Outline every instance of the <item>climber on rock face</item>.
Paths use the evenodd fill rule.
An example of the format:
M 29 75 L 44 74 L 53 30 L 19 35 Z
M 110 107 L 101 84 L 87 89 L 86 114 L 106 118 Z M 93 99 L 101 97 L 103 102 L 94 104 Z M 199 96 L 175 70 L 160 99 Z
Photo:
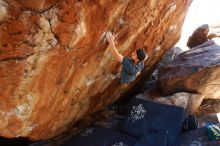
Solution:
M 139 75 L 142 70 L 143 70 L 144 66 L 144 60 L 148 59 L 147 58 L 147 55 L 145 51 L 142 49 L 138 49 L 136 50 L 132 53 L 130 59 L 129 57 L 125 57 L 121 54 L 118 51 L 115 46 L 114 41 L 114 37 L 111 32 L 108 32 L 106 35 L 108 41 L 110 45 L 110 51 L 112 55 L 116 60 L 122 64 L 121 77 L 121 82 L 122 84 L 126 84 L 131 82 L 135 80 L 137 75 Z

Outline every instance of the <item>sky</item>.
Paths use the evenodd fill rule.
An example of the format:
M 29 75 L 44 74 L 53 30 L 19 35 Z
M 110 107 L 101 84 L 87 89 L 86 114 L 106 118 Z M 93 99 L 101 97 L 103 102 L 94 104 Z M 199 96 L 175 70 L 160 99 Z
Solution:
M 187 50 L 188 48 L 186 45 L 188 38 L 196 28 L 203 24 L 207 24 L 211 25 L 220 24 L 220 0 L 193 0 L 186 17 L 185 21 L 183 25 L 181 37 L 180 41 L 174 46 L 176 46 L 180 47 L 184 50 Z

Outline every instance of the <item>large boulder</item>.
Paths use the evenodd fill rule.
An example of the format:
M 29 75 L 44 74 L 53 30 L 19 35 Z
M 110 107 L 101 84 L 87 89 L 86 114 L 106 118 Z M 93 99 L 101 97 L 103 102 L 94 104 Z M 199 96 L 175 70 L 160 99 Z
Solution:
M 200 26 L 192 33 L 192 35 L 188 38 L 187 45 L 189 48 L 192 48 L 199 45 L 204 43 L 204 42 L 208 41 L 209 26 L 208 24 L 204 24 Z
M 45 11 L 50 8 L 57 4 L 57 2 L 60 0 L 17 0 L 23 5 L 21 6 L 25 9 L 35 10 L 33 11 L 41 12 Z
M 165 96 L 157 94 L 152 94 L 152 90 L 149 90 L 142 94 L 139 94 L 135 97 L 142 99 L 150 100 L 158 103 L 177 106 L 184 108 L 187 113 L 191 113 L 192 114 L 196 112 L 202 103 L 204 96 L 202 95 L 197 94 L 193 94 L 182 92 L 174 94 L 170 96 Z
M 159 66 L 163 66 L 168 64 L 173 60 L 180 54 L 184 51 L 180 48 L 178 47 L 174 47 L 172 48 L 168 51 L 164 55 L 162 59 L 159 64 Z
M 6 137 L 26 137 L 37 140 L 51 138 L 65 131 L 77 121 L 86 115 L 90 114 L 102 108 L 118 99 L 123 93 L 134 86 L 133 82 L 125 91 L 120 88 L 120 80 L 116 75 L 120 66 L 111 56 L 108 47 L 109 47 L 105 37 L 106 32 L 110 30 L 115 33 L 115 44 L 121 54 L 125 55 L 129 55 L 137 48 L 141 47 L 147 51 L 149 58 L 146 62 L 145 74 L 149 74 L 164 53 L 176 43 L 180 37 L 181 29 L 187 10 L 192 1 L 180 0 L 167 0 L 163 1 L 145 0 L 127 0 L 109 1 L 101 0 L 97 1 L 55 0 L 0 0 L 0 84 L 0 97 L 1 101 L 0 106 L 0 135 Z
M 182 107 L 186 110 L 187 113 L 195 113 L 198 109 L 202 102 L 204 97 L 201 95 L 197 94 L 193 94 L 182 92 L 178 93 L 177 93 L 171 96 L 162 97 L 156 98 L 154 100 L 155 102 L 162 103 L 170 105 L 174 105 Z
M 215 99 L 220 98 L 220 75 L 219 77 L 220 71 L 220 47 L 214 41 L 210 40 L 199 46 L 192 48 L 192 49 L 181 54 L 167 66 L 164 66 L 159 69 L 159 80 L 161 88 L 164 94 L 168 95 L 180 92 L 197 93 L 205 96 L 205 98 L 211 98 Z
M 207 24 L 204 24 L 200 26 L 192 33 L 192 35 L 188 38 L 187 45 L 190 49 L 191 48 L 195 47 L 204 43 L 210 39 L 212 39 L 216 37 L 220 37 L 219 33 L 220 27 L 220 25 L 218 24 L 214 26 L 211 26 Z

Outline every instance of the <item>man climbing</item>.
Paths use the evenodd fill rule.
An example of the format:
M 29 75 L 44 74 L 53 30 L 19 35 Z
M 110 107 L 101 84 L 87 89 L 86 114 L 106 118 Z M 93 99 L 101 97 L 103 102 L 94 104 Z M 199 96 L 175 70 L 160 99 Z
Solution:
M 143 49 L 139 49 L 135 50 L 136 51 L 132 53 L 131 58 L 127 57 L 125 57 L 118 52 L 115 46 L 114 41 L 114 37 L 111 32 L 108 32 L 106 35 L 108 41 L 110 45 L 110 51 L 112 55 L 116 60 L 122 64 L 121 77 L 121 82 L 122 84 L 126 84 L 131 82 L 135 80 L 137 75 L 143 70 L 144 66 L 144 60 L 147 59 L 147 55 Z

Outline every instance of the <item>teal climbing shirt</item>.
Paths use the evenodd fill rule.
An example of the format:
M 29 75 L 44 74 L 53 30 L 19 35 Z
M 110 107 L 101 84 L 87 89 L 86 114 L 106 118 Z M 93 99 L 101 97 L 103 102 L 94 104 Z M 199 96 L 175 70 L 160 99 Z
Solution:
M 125 57 L 124 56 L 122 63 L 121 78 L 121 83 L 129 83 L 135 80 L 138 73 L 139 73 L 143 70 L 144 66 L 144 62 L 142 61 L 137 64 L 135 64 L 133 63 L 131 58 Z

